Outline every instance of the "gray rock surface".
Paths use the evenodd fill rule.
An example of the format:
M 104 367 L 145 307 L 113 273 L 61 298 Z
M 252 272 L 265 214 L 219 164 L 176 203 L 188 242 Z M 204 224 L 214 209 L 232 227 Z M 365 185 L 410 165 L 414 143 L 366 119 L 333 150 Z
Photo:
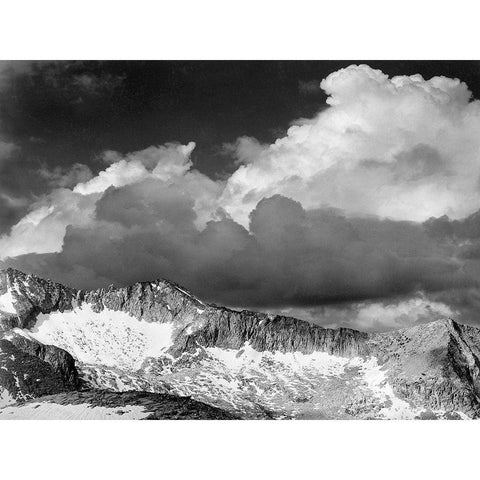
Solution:
M 460 324 L 450 319 L 446 319 L 398 331 L 370 336 L 369 349 L 382 359 L 393 387 L 399 395 L 416 403 L 420 403 L 434 409 L 459 410 L 477 418 L 480 414 L 480 392 L 479 388 L 480 356 L 480 329 Z

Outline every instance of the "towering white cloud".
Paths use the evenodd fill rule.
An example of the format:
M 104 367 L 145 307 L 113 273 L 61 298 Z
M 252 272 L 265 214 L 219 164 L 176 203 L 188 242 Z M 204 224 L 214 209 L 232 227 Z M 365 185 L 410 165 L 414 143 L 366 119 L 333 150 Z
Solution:
M 480 170 L 480 101 L 472 101 L 467 85 L 456 79 L 436 77 L 426 81 L 419 75 L 388 78 L 381 71 L 363 65 L 349 67 L 331 74 L 320 83 L 327 96 L 329 107 L 310 120 L 303 120 L 289 129 L 286 136 L 267 146 L 261 146 L 253 140 L 245 138 L 238 142 L 238 158 L 249 158 L 230 178 L 220 201 L 223 207 L 238 221 L 247 226 L 249 211 L 264 197 L 278 193 L 300 201 L 305 208 L 313 208 L 327 205 L 340 208 L 352 213 L 370 214 L 397 219 L 421 221 L 431 216 L 448 215 L 457 217 L 472 213 L 480 204 L 479 174 Z M 256 152 L 254 158 L 244 152 Z

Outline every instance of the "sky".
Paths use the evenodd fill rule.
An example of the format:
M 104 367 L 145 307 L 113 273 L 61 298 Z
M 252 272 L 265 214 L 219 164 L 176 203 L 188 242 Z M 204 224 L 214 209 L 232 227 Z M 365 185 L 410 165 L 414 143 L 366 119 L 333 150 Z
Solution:
M 350 61 L 207 61 L 185 62 L 0 61 L 0 268 L 10 266 L 78 288 L 95 288 L 165 278 L 179 283 L 206 301 L 238 308 L 247 308 L 294 316 L 323 325 L 379 332 L 448 317 L 474 325 L 480 321 L 480 61 L 383 61 L 354 60 Z

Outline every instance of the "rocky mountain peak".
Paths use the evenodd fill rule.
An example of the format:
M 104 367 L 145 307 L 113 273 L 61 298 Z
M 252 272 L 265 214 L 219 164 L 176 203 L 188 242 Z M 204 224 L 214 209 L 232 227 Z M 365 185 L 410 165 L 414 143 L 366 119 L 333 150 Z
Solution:
M 458 412 L 473 417 L 480 416 L 480 331 L 447 318 L 387 333 L 367 333 L 347 328 L 329 329 L 294 318 L 244 310 L 240 311 L 205 303 L 183 287 L 164 279 L 121 287 L 112 286 L 94 290 L 77 290 L 12 269 L 0 271 L 0 336 L 5 368 L 18 373 L 3 378 L 10 391 L 31 395 L 53 393 L 83 385 L 117 391 L 128 389 L 159 392 L 174 391 L 240 414 L 258 416 L 297 414 L 307 411 L 311 402 L 321 405 L 325 416 L 338 415 L 338 405 L 326 406 L 321 399 L 331 395 L 341 403 L 342 415 L 367 418 L 397 415 L 416 415 L 425 408 L 433 412 Z M 28 360 L 48 380 L 49 390 L 38 390 L 21 382 L 18 375 L 26 374 L 19 363 L 9 361 L 9 357 Z M 355 398 L 350 397 L 354 385 Z

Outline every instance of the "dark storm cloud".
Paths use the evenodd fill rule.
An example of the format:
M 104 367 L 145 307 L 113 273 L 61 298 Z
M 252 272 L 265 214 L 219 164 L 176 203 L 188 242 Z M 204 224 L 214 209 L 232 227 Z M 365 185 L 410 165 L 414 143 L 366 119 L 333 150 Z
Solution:
M 459 259 L 463 262 L 463 269 L 470 277 L 475 279 L 480 282 L 480 210 L 465 218 L 458 220 L 450 220 L 447 215 L 437 218 L 431 218 L 425 222 L 425 228 L 429 235 L 440 245 L 448 249 Z M 477 290 L 471 289 L 467 289 L 463 291 L 455 290 L 451 292 L 445 292 L 445 299 L 461 309 L 466 310 L 470 309 L 474 310 L 480 308 L 479 294 Z
M 118 189 L 110 186 L 96 206 L 97 220 L 117 223 L 126 228 L 140 227 L 147 230 L 152 228 L 160 230 L 165 229 L 179 231 L 193 232 L 193 223 L 195 216 L 193 209 L 193 200 L 183 192 L 174 187 L 160 181 L 149 180 Z
M 461 262 L 463 272 L 478 283 L 480 282 L 480 210 L 462 219 L 451 219 L 446 215 L 436 218 L 431 218 L 424 223 L 425 230 L 438 247 L 450 252 L 450 256 L 456 258 Z M 434 298 L 451 306 L 460 313 L 461 317 L 468 323 L 478 323 L 478 312 L 480 308 L 480 290 L 472 286 L 467 288 L 452 288 L 435 294 Z
M 79 287 L 105 286 L 110 283 L 120 285 L 162 277 L 178 282 L 207 300 L 230 305 L 260 307 L 290 305 L 304 306 L 367 299 L 396 297 L 417 291 L 434 292 L 476 285 L 475 281 L 429 237 L 420 224 L 373 219 L 347 218 L 337 211 L 324 209 L 307 211 L 297 202 L 279 195 L 261 200 L 250 216 L 250 231 L 228 218 L 209 222 L 202 232 L 194 226 L 193 198 L 157 179 L 143 182 L 121 188 L 109 188 L 97 205 L 97 221 L 88 228 L 67 228 L 62 252 L 53 254 L 28 254 L 6 261 L 9 265 Z
M 480 210 L 465 218 L 458 220 L 452 220 L 446 215 L 436 218 L 431 218 L 425 222 L 425 226 L 430 235 L 438 239 L 445 240 L 475 240 L 480 239 Z

